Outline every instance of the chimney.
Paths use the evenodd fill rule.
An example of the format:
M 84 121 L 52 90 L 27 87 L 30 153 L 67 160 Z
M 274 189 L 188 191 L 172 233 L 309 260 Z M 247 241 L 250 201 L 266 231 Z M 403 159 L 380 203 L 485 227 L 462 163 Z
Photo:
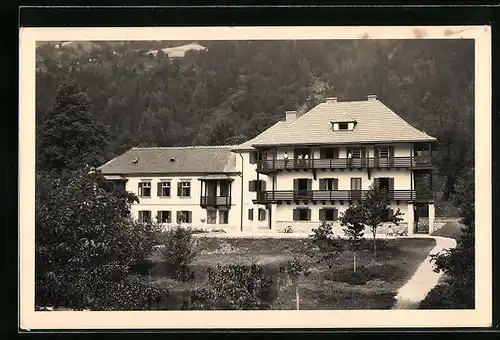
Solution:
M 286 111 L 285 113 L 285 117 L 287 122 L 295 120 L 297 117 L 297 111 Z
M 338 98 L 336 97 L 327 97 L 326 99 L 326 103 L 336 103 L 338 100 Z
M 369 100 L 377 100 L 377 96 L 375 95 L 368 95 L 367 98 Z

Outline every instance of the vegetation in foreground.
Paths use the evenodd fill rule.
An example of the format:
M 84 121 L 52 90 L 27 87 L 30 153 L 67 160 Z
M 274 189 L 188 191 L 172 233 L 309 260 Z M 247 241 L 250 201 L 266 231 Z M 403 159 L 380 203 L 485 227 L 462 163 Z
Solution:
M 187 309 L 235 309 L 298 309 L 296 296 L 299 296 L 300 310 L 325 309 L 392 309 L 397 291 L 410 277 L 436 244 L 433 239 L 401 239 L 379 240 L 377 258 L 373 257 L 371 242 L 362 242 L 357 249 L 358 266 L 355 274 L 352 269 L 353 252 L 347 250 L 340 252 L 334 261 L 318 261 L 319 257 L 304 255 L 304 248 L 318 254 L 312 239 L 225 239 L 206 237 L 199 237 L 197 241 L 197 258 L 188 266 L 194 273 L 194 280 L 189 282 L 176 281 L 168 274 L 162 261 L 161 252 L 156 252 L 153 257 L 155 264 L 150 273 L 149 280 L 157 287 L 169 287 L 170 295 L 161 302 L 159 308 L 172 310 Z M 223 294 L 221 290 L 232 286 Z M 261 298 L 252 300 L 249 296 Z M 241 296 L 241 304 L 236 303 Z
M 420 304 L 420 309 L 471 309 L 475 307 L 475 200 L 474 169 L 468 169 L 461 174 L 456 183 L 452 201 L 459 209 L 463 226 L 461 235 L 457 242 L 456 248 L 448 250 L 434 256 L 435 266 L 435 271 L 444 273 L 444 281 L 431 290 L 426 297 Z M 453 235 L 457 235 L 454 231 Z

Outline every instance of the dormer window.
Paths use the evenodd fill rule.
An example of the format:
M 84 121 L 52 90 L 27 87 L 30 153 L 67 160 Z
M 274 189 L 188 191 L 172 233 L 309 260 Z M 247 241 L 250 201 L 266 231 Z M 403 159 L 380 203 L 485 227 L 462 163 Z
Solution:
M 357 123 L 355 119 L 346 113 L 345 113 L 333 118 L 330 122 L 332 125 L 332 130 L 335 131 L 352 131 Z

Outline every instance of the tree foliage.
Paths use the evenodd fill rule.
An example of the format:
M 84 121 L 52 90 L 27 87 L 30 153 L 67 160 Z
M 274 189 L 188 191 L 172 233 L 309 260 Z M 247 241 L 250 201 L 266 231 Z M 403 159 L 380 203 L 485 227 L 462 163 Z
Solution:
M 74 82 L 64 82 L 59 86 L 53 103 L 39 125 L 39 131 L 37 135 L 37 146 L 38 169 L 42 171 L 55 172 L 59 175 L 63 172 L 72 171 L 84 168 L 86 165 L 97 166 L 101 165 L 104 160 L 103 150 L 107 147 L 108 139 L 107 126 L 95 121 L 90 112 L 91 108 L 90 99 Z
M 36 203 L 36 303 L 40 306 L 62 306 L 77 309 L 89 308 L 101 310 L 112 309 L 147 309 L 154 300 L 166 293 L 128 276 L 130 266 L 142 260 L 150 254 L 154 245 L 157 231 L 151 224 L 144 224 L 132 221 L 125 210 L 130 207 L 125 198 L 118 197 L 99 187 L 95 179 L 96 174 L 84 168 L 63 179 L 37 177 L 41 190 L 37 190 Z
M 444 281 L 429 292 L 425 299 L 420 304 L 420 308 L 424 309 L 433 308 L 452 308 L 456 309 L 469 308 L 474 308 L 475 304 L 475 192 L 474 169 L 466 169 L 456 181 L 454 194 L 452 196 L 452 201 L 459 208 L 462 218 L 463 228 L 463 232 L 455 248 L 445 250 L 439 254 L 431 255 L 434 262 L 434 271 L 444 273 Z
M 274 296 L 272 292 L 272 279 L 265 274 L 262 266 L 255 264 L 248 265 L 238 264 L 222 265 L 218 264 L 214 269 L 210 268 L 206 269 L 208 274 L 206 287 L 192 290 L 191 295 L 191 302 L 190 309 L 215 310 L 252 310 L 269 309 Z
M 339 218 L 341 226 L 346 227 L 343 229 L 346 236 L 348 237 L 350 249 L 352 250 L 354 255 L 353 260 L 353 272 L 356 272 L 356 259 L 357 251 L 363 240 L 365 226 L 364 223 L 364 218 L 363 211 L 360 206 L 350 206 Z
M 188 265 L 195 260 L 197 253 L 196 243 L 192 236 L 192 232 L 189 228 L 185 228 L 178 225 L 165 231 L 162 240 L 162 253 L 165 265 L 167 268 L 167 272 L 175 279 L 181 281 L 188 281 L 194 278 L 194 272 L 191 271 Z
M 388 214 L 390 202 L 391 202 L 389 191 L 384 188 L 380 188 L 377 184 L 373 183 L 370 187 L 356 209 L 358 209 L 362 215 L 363 223 L 370 228 L 373 238 L 373 246 L 374 256 L 376 256 L 377 247 L 376 236 L 378 227 L 385 223 L 392 223 L 397 226 L 402 219 L 401 216 L 403 215 L 399 208 L 391 215 Z

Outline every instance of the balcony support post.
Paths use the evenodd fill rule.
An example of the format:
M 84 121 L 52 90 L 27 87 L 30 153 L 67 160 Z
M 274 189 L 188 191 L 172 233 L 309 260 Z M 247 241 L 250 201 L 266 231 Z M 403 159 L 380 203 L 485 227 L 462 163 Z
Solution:
M 407 229 L 408 236 L 410 236 L 414 234 L 414 221 L 415 223 L 414 208 L 415 210 L 414 204 L 407 204 L 407 208 L 406 221 L 408 225 L 408 231 Z

